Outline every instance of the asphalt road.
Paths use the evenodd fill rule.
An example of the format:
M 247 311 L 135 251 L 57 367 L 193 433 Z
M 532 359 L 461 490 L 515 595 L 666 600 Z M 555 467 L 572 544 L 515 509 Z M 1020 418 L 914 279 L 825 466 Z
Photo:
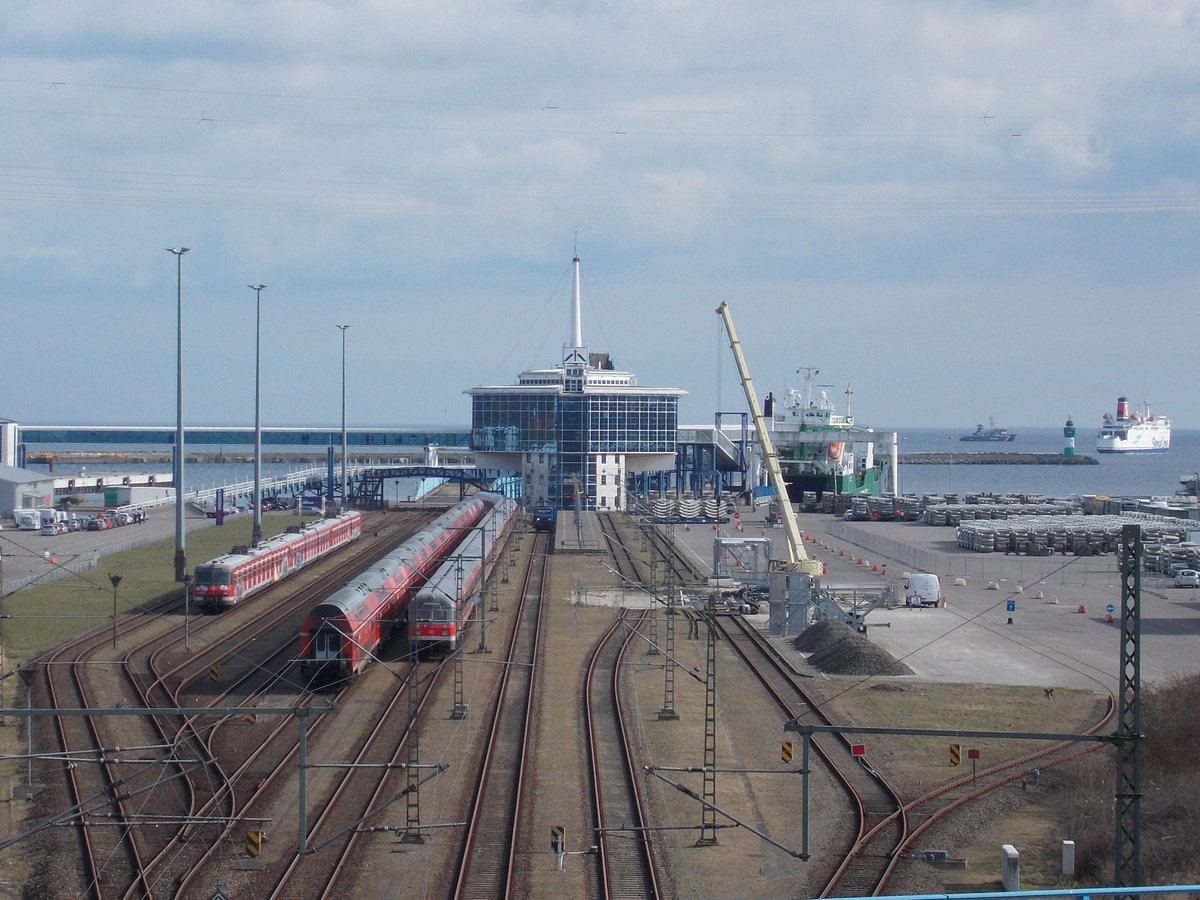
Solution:
M 9 523 L 0 534 L 0 551 L 3 555 L 3 582 L 7 595 L 26 577 L 47 572 L 51 566 L 65 568 L 86 567 L 91 560 L 140 544 L 169 539 L 175 540 L 175 506 L 164 506 L 149 511 L 147 521 L 101 531 L 82 531 L 46 537 L 35 531 L 21 531 Z M 187 531 L 214 525 L 214 521 L 189 511 L 184 518 Z M 88 508 L 76 512 L 81 519 L 101 510 Z M 238 513 L 244 517 L 250 513 Z M 57 561 L 51 564 L 50 557 Z
M 1120 581 L 1114 557 L 1007 557 L 1003 554 L 982 554 L 956 547 L 954 529 L 914 523 L 848 523 L 830 516 L 801 514 L 798 524 L 817 541 L 805 546 L 829 568 L 823 581 L 832 585 L 878 585 L 888 578 L 901 580 L 905 571 L 933 571 L 941 575 L 948 606 L 938 609 L 876 609 L 866 619 L 868 638 L 913 669 L 917 678 L 946 681 L 1117 689 L 1121 662 Z M 1171 580 L 1144 572 L 1140 602 L 1140 668 L 1143 685 L 1195 671 L 1194 645 L 1200 632 L 1200 589 L 1175 588 Z M 686 531 L 677 526 L 675 539 L 711 567 L 713 531 L 705 526 Z M 742 512 L 743 532 L 724 527 L 720 535 L 770 536 L 782 551 L 783 531 L 762 527 L 762 514 Z M 783 652 L 793 652 L 782 637 L 776 642 Z M 1105 621 L 1112 605 L 1114 622 Z M 889 547 L 887 554 L 868 548 Z M 759 627 L 768 627 L 764 615 Z

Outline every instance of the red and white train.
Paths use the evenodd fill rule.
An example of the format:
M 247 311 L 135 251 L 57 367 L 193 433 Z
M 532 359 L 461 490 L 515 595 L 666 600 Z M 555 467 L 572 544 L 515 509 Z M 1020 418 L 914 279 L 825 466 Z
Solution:
M 299 646 L 301 674 L 307 688 L 314 689 L 342 682 L 356 675 L 373 659 L 379 646 L 406 623 L 410 598 L 444 559 L 499 502 L 510 502 L 498 494 L 480 493 L 462 501 L 359 575 L 312 610 L 302 625 Z
M 410 605 L 409 622 L 409 642 L 414 650 L 438 648 L 453 651 L 458 647 L 465 623 L 471 616 L 482 585 L 493 568 L 508 533 L 517 517 L 519 505 L 504 497 L 488 514 L 417 592 Z
M 215 611 L 234 606 L 252 594 L 286 577 L 316 559 L 359 537 L 362 530 L 362 515 L 357 512 L 346 512 L 336 517 L 317 520 L 301 526 L 294 526 L 254 547 L 236 549 L 232 552 L 196 566 L 193 579 L 192 594 L 204 608 Z

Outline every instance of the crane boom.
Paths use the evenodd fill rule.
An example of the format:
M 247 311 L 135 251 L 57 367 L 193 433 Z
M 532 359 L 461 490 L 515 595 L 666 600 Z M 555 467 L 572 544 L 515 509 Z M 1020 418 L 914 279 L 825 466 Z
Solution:
M 819 574 L 819 563 L 815 560 L 810 560 L 804 547 L 794 510 L 789 499 L 778 456 L 762 413 L 727 303 L 723 301 L 715 312 L 722 318 L 754 425 L 770 481 L 777 494 L 778 505 L 782 516 L 788 548 L 788 567 L 812 574 Z

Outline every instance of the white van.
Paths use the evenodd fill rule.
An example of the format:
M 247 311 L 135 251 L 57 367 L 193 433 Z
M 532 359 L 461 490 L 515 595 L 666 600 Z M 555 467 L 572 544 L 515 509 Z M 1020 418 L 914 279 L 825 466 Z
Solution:
M 940 578 L 937 574 L 923 573 L 912 573 L 908 575 L 905 590 L 906 605 L 910 607 L 935 607 L 944 606 L 944 598 L 941 591 Z

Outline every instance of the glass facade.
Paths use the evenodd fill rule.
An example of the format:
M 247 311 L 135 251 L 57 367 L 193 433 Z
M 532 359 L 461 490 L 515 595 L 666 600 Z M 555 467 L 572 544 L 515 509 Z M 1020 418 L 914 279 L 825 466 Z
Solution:
M 554 452 L 556 447 L 557 398 L 554 394 L 476 393 L 472 399 L 471 449 L 478 451 L 505 452 Z
M 481 451 L 550 454 L 551 460 L 548 498 L 557 505 L 573 503 L 576 483 L 590 499 L 596 495 L 595 457 L 604 454 L 675 453 L 678 424 L 678 394 L 645 392 L 524 392 L 476 389 L 472 393 L 472 450 Z
M 609 394 L 587 396 L 587 426 L 584 432 L 587 453 L 674 452 L 677 438 L 677 415 L 678 397 L 673 395 Z

